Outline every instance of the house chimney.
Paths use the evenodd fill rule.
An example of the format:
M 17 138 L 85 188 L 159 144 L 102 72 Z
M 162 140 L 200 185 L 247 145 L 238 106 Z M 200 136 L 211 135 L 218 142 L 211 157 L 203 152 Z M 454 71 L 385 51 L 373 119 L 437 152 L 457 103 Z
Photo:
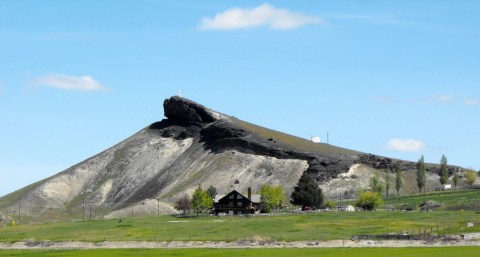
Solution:
M 251 187 L 249 187 L 248 190 L 248 199 L 251 200 Z

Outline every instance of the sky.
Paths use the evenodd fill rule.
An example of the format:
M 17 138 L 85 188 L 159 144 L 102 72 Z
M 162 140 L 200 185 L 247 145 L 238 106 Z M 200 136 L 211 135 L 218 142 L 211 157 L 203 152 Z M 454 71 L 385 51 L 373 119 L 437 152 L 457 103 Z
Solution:
M 479 169 L 480 123 L 480 4 L 476 1 L 417 0 L 355 1 L 239 1 L 173 1 L 151 0 L 125 1 L 28 1 L 0 0 L 0 195 L 4 195 L 57 173 L 110 147 L 152 123 L 163 119 L 163 100 L 181 91 L 181 95 L 213 109 L 259 125 L 305 138 L 318 135 L 324 143 L 328 135 L 329 143 L 354 150 L 413 161 L 424 155 L 427 162 L 438 163 L 443 153 L 451 164 Z

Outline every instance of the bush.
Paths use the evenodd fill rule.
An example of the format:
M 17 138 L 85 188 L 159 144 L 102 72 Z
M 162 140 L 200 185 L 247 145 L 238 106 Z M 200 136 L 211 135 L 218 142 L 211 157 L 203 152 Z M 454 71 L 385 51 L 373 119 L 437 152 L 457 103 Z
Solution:
M 337 207 L 336 206 L 335 202 L 331 200 L 327 200 L 325 203 L 325 207 L 329 208 L 329 209 L 333 210 Z
M 375 209 L 382 204 L 383 204 L 383 200 L 380 194 L 376 192 L 369 191 L 365 191 L 360 194 L 357 200 L 356 205 L 358 207 L 360 207 L 366 210 L 373 210 Z

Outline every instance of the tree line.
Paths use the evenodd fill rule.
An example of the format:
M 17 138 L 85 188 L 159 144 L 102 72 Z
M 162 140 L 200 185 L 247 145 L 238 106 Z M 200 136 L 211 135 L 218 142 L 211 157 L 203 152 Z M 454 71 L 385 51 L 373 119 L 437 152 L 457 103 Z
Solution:
M 385 170 L 385 181 L 384 185 L 376 174 L 370 179 L 370 190 L 360 193 L 356 203 L 357 206 L 370 210 L 374 209 L 383 203 L 383 192 L 388 198 L 390 188 L 393 180 L 387 167 Z M 423 154 L 416 163 L 416 181 L 420 194 L 422 191 L 425 194 L 427 183 L 427 172 Z M 440 168 L 438 173 L 439 177 L 439 181 L 441 185 L 446 185 L 450 183 L 450 173 L 449 173 L 447 157 L 443 154 L 440 160 Z M 395 165 L 395 189 L 397 193 L 397 196 L 400 196 L 400 190 L 404 185 L 403 176 L 401 168 L 401 163 L 397 162 Z M 476 180 L 478 174 L 472 169 L 468 169 L 465 173 L 465 182 L 471 187 Z M 454 171 L 452 182 L 455 189 L 460 181 L 460 176 L 458 172 Z

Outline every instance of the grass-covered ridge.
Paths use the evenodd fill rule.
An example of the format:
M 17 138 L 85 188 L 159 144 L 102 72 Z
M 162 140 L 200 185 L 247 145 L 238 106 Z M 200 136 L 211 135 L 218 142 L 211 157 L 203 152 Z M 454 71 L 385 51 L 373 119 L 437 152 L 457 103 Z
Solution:
M 323 143 L 313 143 L 312 141 L 305 139 L 274 130 L 263 127 L 250 123 L 235 118 L 231 118 L 231 122 L 243 129 L 244 129 L 261 138 L 265 139 L 272 138 L 276 141 L 283 144 L 291 147 L 294 149 L 307 152 L 311 152 L 334 155 L 334 154 L 357 155 L 359 154 L 359 152 Z

